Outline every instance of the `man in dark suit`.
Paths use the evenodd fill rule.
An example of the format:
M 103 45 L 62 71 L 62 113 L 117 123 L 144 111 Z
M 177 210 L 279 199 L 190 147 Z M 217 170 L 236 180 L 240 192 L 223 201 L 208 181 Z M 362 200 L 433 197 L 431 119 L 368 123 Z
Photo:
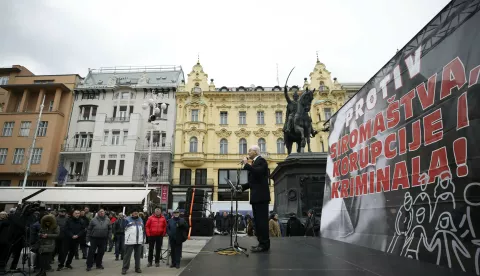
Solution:
M 243 165 L 242 169 L 248 171 L 248 183 L 241 185 L 241 190 L 244 191 L 250 189 L 250 202 L 252 206 L 253 216 L 255 227 L 255 231 L 259 245 L 252 247 L 251 252 L 264 252 L 269 250 L 270 246 L 268 218 L 269 214 L 270 192 L 268 181 L 269 174 L 267 161 L 262 157 L 260 155 L 260 149 L 256 144 L 249 149 L 248 153 L 249 159 L 245 157 L 242 161 Z

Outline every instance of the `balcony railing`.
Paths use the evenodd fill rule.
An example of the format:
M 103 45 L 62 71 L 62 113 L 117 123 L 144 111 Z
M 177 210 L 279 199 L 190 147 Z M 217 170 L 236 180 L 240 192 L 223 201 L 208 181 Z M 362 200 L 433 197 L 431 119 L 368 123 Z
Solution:
M 172 151 L 171 144 L 169 143 L 165 143 L 153 142 L 152 145 L 152 152 L 170 152 Z M 143 143 L 137 143 L 136 148 L 137 151 L 148 151 L 150 147 L 148 140 Z
M 68 183 L 77 182 L 83 182 L 87 181 L 88 176 L 86 175 L 77 175 L 69 174 L 67 177 L 66 181 L 67 185 Z
M 188 180 L 182 179 L 181 180 L 177 178 L 172 180 L 172 185 L 186 185 L 199 186 L 210 185 L 214 185 L 214 179 L 209 178 L 205 179 L 200 179 L 198 180 L 194 179 L 190 179 L 190 183 L 189 184 Z
M 63 144 L 61 150 L 63 152 L 87 152 L 91 151 L 91 147 L 86 146 L 82 146 L 84 147 L 77 145 L 76 147 L 74 144 L 70 143 L 71 144 Z
M 160 175 L 154 174 L 153 173 L 150 179 L 149 178 L 149 183 L 160 182 L 170 182 L 170 178 L 171 179 L 168 173 L 165 173 Z M 132 181 L 141 182 L 145 181 L 145 177 L 142 173 L 142 175 L 133 175 L 132 177 Z
M 129 122 L 130 120 L 130 118 L 128 117 L 107 117 L 105 120 L 106 123 L 123 122 Z

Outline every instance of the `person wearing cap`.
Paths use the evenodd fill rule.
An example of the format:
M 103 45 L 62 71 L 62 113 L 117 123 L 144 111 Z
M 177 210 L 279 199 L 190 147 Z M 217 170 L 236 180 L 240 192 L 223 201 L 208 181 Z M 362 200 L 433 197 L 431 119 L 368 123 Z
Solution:
M 168 222 L 167 227 L 167 233 L 169 237 L 169 242 L 171 249 L 171 268 L 176 267 L 178 270 L 180 267 L 180 262 L 182 250 L 182 244 L 187 240 L 188 236 L 188 229 L 189 227 L 187 223 L 184 219 L 180 217 L 180 213 L 178 209 L 174 211 L 173 216 Z
M 134 210 L 131 216 L 126 218 L 124 223 L 125 229 L 125 249 L 123 263 L 122 271 L 122 275 L 125 275 L 128 270 L 130 266 L 130 262 L 132 253 L 133 251 L 135 263 L 135 273 L 142 273 L 140 266 L 140 260 L 142 252 L 144 240 L 144 225 L 143 221 L 139 216 L 138 210 Z
M 58 262 L 61 263 L 61 260 L 66 258 L 65 241 L 64 236 L 65 238 L 65 227 L 68 219 L 66 215 L 66 211 L 63 207 L 58 210 L 58 215 L 56 218 L 56 223 L 60 230 L 60 232 L 55 242 L 55 250 L 53 255 L 52 256 L 52 260 L 54 259 L 56 254 L 58 254 Z M 60 266 L 58 270 L 61 270 Z

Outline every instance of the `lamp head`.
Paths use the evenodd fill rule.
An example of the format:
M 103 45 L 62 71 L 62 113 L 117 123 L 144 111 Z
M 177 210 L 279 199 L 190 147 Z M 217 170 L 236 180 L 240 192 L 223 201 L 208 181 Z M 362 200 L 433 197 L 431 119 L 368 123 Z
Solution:
M 156 107 L 155 106 L 154 113 L 157 115 L 159 115 L 161 111 L 160 108 Z
M 148 100 L 149 104 L 153 105 L 154 104 L 154 100 L 155 99 L 151 98 L 149 99 Z
M 149 106 L 150 105 L 146 102 L 145 101 L 142 105 L 142 109 L 145 110 L 147 110 Z
M 165 103 L 161 103 L 161 105 L 160 105 L 162 110 L 166 110 L 167 106 Z

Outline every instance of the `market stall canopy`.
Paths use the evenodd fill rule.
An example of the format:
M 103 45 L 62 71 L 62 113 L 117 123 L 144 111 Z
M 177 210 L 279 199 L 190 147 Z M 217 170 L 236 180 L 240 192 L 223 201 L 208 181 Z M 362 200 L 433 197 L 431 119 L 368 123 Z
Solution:
M 80 188 L 76 187 L 74 188 L 50 188 L 27 200 L 30 202 L 38 201 L 51 204 L 120 204 L 124 205 L 135 204 L 141 204 L 146 194 L 150 192 L 154 188 L 147 190 L 143 189 L 125 188 Z
M 37 188 L 25 188 L 25 189 L 22 195 L 22 188 L 20 187 L 0 187 L 0 203 L 17 203 L 21 199 L 27 198 L 32 195 L 41 191 L 41 189 Z

